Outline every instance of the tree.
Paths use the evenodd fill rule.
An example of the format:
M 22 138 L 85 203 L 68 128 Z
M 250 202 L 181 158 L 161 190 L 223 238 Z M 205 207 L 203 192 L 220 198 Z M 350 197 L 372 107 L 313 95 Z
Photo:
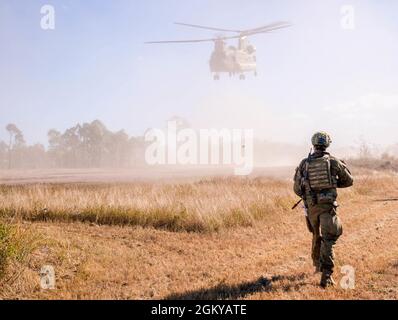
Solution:
M 115 132 L 108 130 L 104 124 L 98 120 L 88 123 L 78 124 L 61 132 L 54 129 L 49 130 L 47 134 L 48 140 L 48 146 L 47 151 L 44 146 L 39 144 L 31 145 L 26 144 L 22 131 L 14 124 L 9 124 L 6 128 L 9 134 L 9 141 L 5 142 L 0 141 L 0 168 L 42 168 L 49 165 L 56 168 L 65 168 L 124 167 L 145 164 L 144 157 L 146 144 L 143 137 L 131 137 L 123 130 Z M 175 119 L 178 127 L 186 127 L 185 122 L 180 119 Z
M 54 129 L 50 129 L 47 134 L 48 140 L 48 144 L 49 144 L 47 153 L 48 157 L 49 162 L 50 160 L 50 165 L 54 167 L 58 167 L 62 166 L 62 161 L 63 155 L 61 147 L 62 135 L 60 132 Z
M 6 126 L 6 129 L 9 133 L 10 138 L 9 139 L 9 144 L 8 148 L 9 156 L 8 168 L 11 169 L 12 165 L 12 152 L 14 148 L 14 146 L 21 147 L 25 144 L 25 141 L 21 129 L 20 131 L 16 125 L 11 123 Z
M 80 136 L 81 128 L 80 124 L 78 124 L 71 128 L 67 129 L 61 138 L 61 145 L 63 166 L 68 167 L 75 167 L 79 166 L 79 161 L 81 157 L 79 157 L 79 148 L 81 144 L 81 138 Z
M 0 141 L 0 168 L 2 169 L 7 168 L 8 162 L 8 146 L 4 141 Z
M 99 167 L 102 162 L 102 160 L 104 149 L 104 139 L 108 132 L 107 128 L 98 120 L 96 120 L 91 123 L 85 123 L 83 124 L 79 133 L 83 150 L 85 154 L 86 166 L 91 167 Z

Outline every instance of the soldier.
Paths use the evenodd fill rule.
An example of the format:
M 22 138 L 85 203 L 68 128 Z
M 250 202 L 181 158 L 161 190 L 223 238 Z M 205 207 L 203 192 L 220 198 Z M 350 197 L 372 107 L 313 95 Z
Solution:
M 312 246 L 312 258 L 315 269 L 315 272 L 322 272 L 320 285 L 324 288 L 335 285 L 332 277 L 334 266 L 334 255 L 333 248 L 337 240 L 342 234 L 343 229 L 340 219 L 337 214 L 337 192 L 336 188 L 345 188 L 353 185 L 353 179 L 349 170 L 344 162 L 330 155 L 326 150 L 332 142 L 330 136 L 324 132 L 316 132 L 312 138 L 312 143 L 314 147 L 314 152 L 309 154 L 308 158 L 302 160 L 296 171 L 294 179 L 294 192 L 303 199 L 305 207 L 307 227 L 313 235 Z

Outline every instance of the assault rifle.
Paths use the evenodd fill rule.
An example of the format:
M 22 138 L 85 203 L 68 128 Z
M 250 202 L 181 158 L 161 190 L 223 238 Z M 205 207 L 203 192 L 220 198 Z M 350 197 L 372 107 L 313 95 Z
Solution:
M 301 199 L 290 209 L 292 210 L 296 209 L 299 204 L 304 200 L 302 199 Z
M 374 199 L 373 202 L 398 202 L 398 198 L 387 198 L 385 199 Z M 290 209 L 292 210 L 296 209 L 299 204 L 304 200 L 302 199 L 301 199 Z
M 372 200 L 375 202 L 393 202 L 398 201 L 398 198 L 388 198 L 386 199 L 378 199 Z

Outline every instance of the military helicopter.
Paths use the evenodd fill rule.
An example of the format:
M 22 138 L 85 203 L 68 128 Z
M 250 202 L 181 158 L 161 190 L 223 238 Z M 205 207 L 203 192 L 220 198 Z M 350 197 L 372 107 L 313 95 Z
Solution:
M 214 50 L 211 55 L 209 63 L 214 80 L 220 80 L 220 73 L 228 73 L 230 77 L 238 74 L 240 80 L 245 80 L 245 73 L 252 72 L 257 76 L 256 53 L 256 49 L 249 41 L 248 37 L 258 34 L 269 33 L 275 30 L 292 26 L 287 22 L 277 22 L 253 29 L 241 30 L 236 30 L 210 27 L 198 25 L 177 22 L 174 24 L 189 27 L 221 32 L 235 33 L 238 35 L 227 36 L 219 35 L 214 38 L 186 40 L 156 41 L 144 42 L 147 44 L 172 44 L 191 43 L 214 42 Z M 230 40 L 231 39 L 238 39 L 238 43 L 237 47 L 233 46 L 227 46 L 226 40 Z

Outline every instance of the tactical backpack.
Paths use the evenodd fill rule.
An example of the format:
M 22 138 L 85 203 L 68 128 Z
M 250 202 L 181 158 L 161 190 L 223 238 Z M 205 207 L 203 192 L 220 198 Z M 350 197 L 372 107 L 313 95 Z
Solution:
M 323 157 L 317 158 L 313 158 L 306 162 L 306 168 L 305 166 L 307 182 L 309 185 L 311 191 L 317 193 L 323 190 L 334 188 L 336 187 L 331 174 L 331 170 L 330 155 L 324 155 Z

